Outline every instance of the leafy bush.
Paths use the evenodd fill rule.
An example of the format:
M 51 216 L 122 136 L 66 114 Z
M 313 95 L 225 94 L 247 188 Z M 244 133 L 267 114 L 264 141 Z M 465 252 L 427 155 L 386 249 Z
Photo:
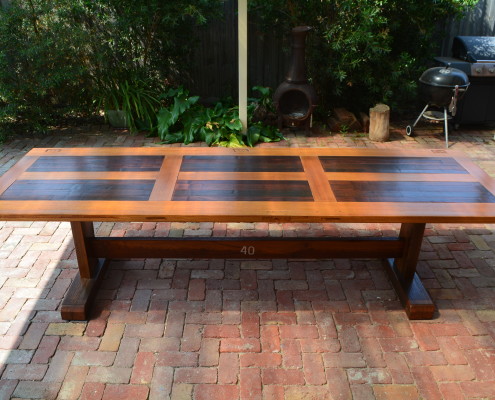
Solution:
M 478 0 L 418 0 L 414 1 L 394 0 L 307 0 L 303 1 L 287 0 L 250 0 L 251 8 L 263 22 L 267 32 L 277 31 L 279 35 L 288 35 L 292 27 L 299 25 L 311 25 L 315 30 L 309 35 L 307 54 L 308 68 L 325 109 L 337 106 L 345 106 L 355 110 L 364 110 L 376 102 L 384 102 L 396 107 L 406 108 L 416 96 L 416 82 L 422 71 L 432 60 L 438 41 L 435 37 L 440 22 L 450 15 L 460 15 L 467 7 L 475 5 Z
M 155 91 L 148 82 L 143 80 L 138 80 L 128 81 L 126 80 L 122 82 L 114 82 L 110 81 L 107 86 L 103 87 L 100 93 L 99 106 L 106 112 L 114 110 L 119 110 L 123 112 L 128 126 L 131 132 L 135 132 L 140 129 L 145 130 L 153 130 L 154 125 L 156 125 L 156 112 L 160 105 L 160 101 Z
M 282 140 L 283 136 L 275 127 L 266 125 L 259 121 L 253 121 L 254 112 L 264 105 L 267 101 L 266 97 L 270 92 L 264 88 L 256 88 L 266 95 L 256 99 L 251 99 L 248 109 L 250 124 L 246 135 L 241 134 L 243 126 L 239 118 L 238 107 L 220 102 L 213 107 L 205 107 L 198 103 L 199 96 L 192 96 L 183 88 L 169 90 L 163 97 L 167 100 L 168 106 L 161 109 L 158 113 L 157 118 L 158 122 L 157 131 L 161 140 L 166 143 L 180 143 L 188 144 L 198 141 L 206 142 L 208 146 L 217 145 L 227 147 L 242 147 L 246 145 L 253 146 L 259 142 L 269 142 Z
M 12 0 L 9 7 L 0 7 L 0 114 L 5 116 L 4 120 L 23 120 L 42 127 L 53 119 L 71 113 L 88 113 L 94 111 L 94 100 L 106 95 L 111 81 L 121 86 L 128 82 L 145 81 L 157 91 L 167 83 L 178 83 L 187 78 L 187 74 L 178 72 L 186 65 L 191 47 L 195 44 L 194 27 L 219 13 L 222 0 L 182 0 L 172 1 L 150 0 Z

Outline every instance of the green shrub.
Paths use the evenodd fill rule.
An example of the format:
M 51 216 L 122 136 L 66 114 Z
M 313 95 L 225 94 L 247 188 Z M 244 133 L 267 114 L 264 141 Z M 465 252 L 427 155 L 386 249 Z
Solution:
M 468 7 L 476 4 L 478 0 L 344 0 L 340 1 L 326 0 L 307 0 L 303 1 L 289 0 L 250 0 L 251 11 L 256 13 L 263 23 L 267 32 L 277 31 L 279 35 L 288 35 L 292 27 L 299 25 L 310 25 L 315 29 L 308 38 L 307 60 L 309 72 L 317 89 L 322 104 L 328 109 L 337 106 L 344 106 L 356 110 L 365 110 L 377 102 L 385 102 L 396 108 L 406 109 L 416 95 L 416 83 L 422 71 L 431 61 L 440 41 L 437 36 L 439 23 L 452 15 L 459 15 Z
M 157 117 L 157 134 L 164 143 L 181 143 L 188 144 L 198 141 L 206 142 L 207 146 L 241 147 L 248 145 L 253 146 L 259 142 L 267 142 L 280 141 L 284 137 L 275 127 L 267 125 L 259 121 L 254 121 L 255 112 L 266 107 L 271 92 L 266 88 L 256 87 L 255 89 L 261 93 L 261 97 L 250 99 L 248 108 L 249 126 L 245 135 L 241 133 L 243 127 L 239 117 L 238 107 L 231 104 L 219 102 L 213 107 L 206 107 L 198 103 L 199 96 L 189 96 L 188 91 L 181 87 L 177 89 L 170 89 L 163 97 L 168 104 L 159 110 Z
M 104 96 L 109 87 L 108 82 L 117 82 L 121 86 L 126 82 L 140 82 L 144 80 L 157 92 L 166 84 L 179 83 L 188 76 L 183 72 L 191 47 L 195 44 L 194 27 L 219 13 L 222 0 L 183 0 L 173 1 L 151 0 L 12 0 L 9 7 L 0 9 L 0 116 L 4 120 L 27 121 L 33 126 L 45 126 L 55 119 L 70 113 L 90 113 L 95 111 L 95 100 Z

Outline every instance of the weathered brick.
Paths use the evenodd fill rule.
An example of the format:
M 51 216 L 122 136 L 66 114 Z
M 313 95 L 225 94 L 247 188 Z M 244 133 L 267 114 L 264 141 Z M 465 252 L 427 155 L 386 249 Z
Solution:
M 392 377 L 394 384 L 410 384 L 414 383 L 414 379 L 413 379 L 411 374 L 407 363 L 403 355 L 398 353 L 389 353 L 384 354 L 385 361 L 387 366 L 387 369 L 390 373 Z
M 209 325 L 204 328 L 203 336 L 206 338 L 239 338 L 240 334 L 238 326 L 234 325 Z
M 12 398 L 33 399 L 55 400 L 60 389 L 61 383 L 48 382 L 28 381 L 20 381 L 16 387 Z
M 217 372 L 216 368 L 210 368 L 199 367 L 195 368 L 180 368 L 175 371 L 174 382 L 181 383 L 202 384 L 210 383 L 212 384 L 217 382 Z
M 494 392 L 495 384 L 495 380 L 492 380 L 484 382 L 460 382 L 460 384 L 462 391 L 467 398 L 489 398 L 493 396 Z
M 116 399 L 123 400 L 148 400 L 149 389 L 147 386 L 141 385 L 125 385 L 117 384 L 115 385 L 106 385 L 106 387 L 103 396 L 103 400 L 112 400 Z
M 37 364 L 44 363 L 48 363 L 50 358 L 53 356 L 60 340 L 60 337 L 56 336 L 44 336 L 41 341 L 32 359 L 32 362 Z
M 418 366 L 446 365 L 447 361 L 443 353 L 439 351 L 412 351 L 410 352 L 404 353 L 406 360 L 409 365 Z
M 339 329 L 338 336 L 342 347 L 342 351 L 352 353 L 361 351 L 361 344 L 357 333 L 354 327 L 350 326 L 344 326 Z
M 192 352 L 193 353 L 179 352 L 167 352 L 158 353 L 157 358 L 156 365 L 160 366 L 183 367 L 192 367 L 197 366 L 198 362 L 198 353 Z
M 125 325 L 121 323 L 113 323 L 107 325 L 105 332 L 101 339 L 99 350 L 104 351 L 117 351 L 119 348 L 121 339 L 123 335 L 125 329 Z
M 440 346 L 442 352 L 444 356 L 448 363 L 456 365 L 461 364 L 467 364 L 467 360 L 464 353 L 460 348 L 455 338 L 451 337 L 438 337 L 437 340 Z
M 130 382 L 131 384 L 142 385 L 151 383 L 155 361 L 155 354 L 150 352 L 141 352 L 137 353 L 133 368 Z
M 262 384 L 260 370 L 257 368 L 241 368 L 240 373 L 240 400 L 262 400 Z
M 380 338 L 379 341 L 382 348 L 384 352 L 407 352 L 418 348 L 418 344 L 414 339 L 406 337 L 401 337 L 397 338 Z
M 183 336 L 181 340 L 181 350 L 187 352 L 192 352 L 199 351 L 201 347 L 202 331 L 202 326 L 194 324 L 185 324 Z
M 325 370 L 322 358 L 320 354 L 310 353 L 306 353 L 302 355 L 303 367 L 304 374 L 306 383 L 309 385 L 322 385 L 326 383 L 326 379 Z
M 42 380 L 47 370 L 48 366 L 44 364 L 11 364 L 6 366 L 4 373 L 2 375 L 2 379 L 16 380 L 20 380 L 37 381 Z
M 280 366 L 282 362 L 282 356 L 277 353 L 247 353 L 240 355 L 240 366 L 244 368 L 247 367 L 258 367 L 262 368 L 276 367 Z
M 328 352 L 333 353 L 339 352 L 341 350 L 341 346 L 340 342 L 336 339 L 300 339 L 299 341 L 301 348 L 302 353 L 324 353 Z
M 3 399 L 10 399 L 12 394 L 17 386 L 18 382 L 17 380 L 7 380 L 4 379 L 0 380 L 0 398 Z
M 348 368 L 347 371 L 349 382 L 355 384 L 392 384 L 392 378 L 390 373 L 387 369 L 383 368 Z
M 164 337 L 159 338 L 124 338 L 122 341 L 122 348 L 127 342 L 127 340 L 137 341 L 137 345 L 139 346 L 139 351 L 146 352 L 160 352 L 173 351 L 178 352 L 180 349 L 180 338 Z
M 469 381 L 475 379 L 475 375 L 473 369 L 468 365 L 450 365 L 446 366 L 431 366 L 430 368 L 434 377 L 436 381 Z
M 188 300 L 191 301 L 201 301 L 205 300 L 206 290 L 206 284 L 204 279 L 192 279 L 189 283 L 188 296 Z
M 89 367 L 81 366 L 76 366 L 72 365 L 69 369 L 58 395 L 58 399 L 63 400 L 78 400 L 84 385 L 85 379 L 89 370 Z
M 62 337 L 58 346 L 58 350 L 71 351 L 90 351 L 98 349 L 100 342 L 100 338 L 96 337 L 89 337 L 85 336 L 81 337 L 73 336 L 65 336 Z
M 375 368 L 386 367 L 386 363 L 384 359 L 384 354 L 379 343 L 378 339 L 372 338 L 362 338 L 361 341 L 361 351 L 368 367 Z
M 342 353 L 324 353 L 323 358 L 326 368 L 356 368 L 365 367 L 366 365 L 361 353 Z
M 283 366 L 286 368 L 295 367 L 302 367 L 302 357 L 300 345 L 299 341 L 296 339 L 288 339 L 281 341 L 281 350 L 283 362 Z
M 104 334 L 106 327 L 107 322 L 103 319 L 95 319 L 88 322 L 85 333 L 86 336 L 95 337 L 100 337 Z
M 184 323 L 186 316 L 184 312 L 176 311 L 169 311 L 165 325 L 165 331 L 163 335 L 166 337 L 182 337 L 182 333 L 184 329 Z
M 261 326 L 260 333 L 261 347 L 263 352 L 280 352 L 280 337 L 279 332 L 277 326 Z
M 280 335 L 282 339 L 315 339 L 319 338 L 319 334 L 318 330 L 316 326 L 289 325 L 279 326 Z
M 261 324 L 266 325 L 291 325 L 296 324 L 297 320 L 296 313 L 294 312 L 263 312 L 261 315 Z
M 247 338 L 260 338 L 260 325 L 258 313 L 254 312 L 243 312 L 241 316 L 241 329 L 242 337 Z
M 101 367 L 98 366 L 94 367 L 90 367 L 90 369 L 86 379 L 87 382 L 98 382 L 107 384 L 125 384 L 129 383 L 130 377 L 132 372 L 132 368 L 110 367 Z
M 438 384 L 439 391 L 440 391 L 444 399 L 455 400 L 463 400 L 466 398 L 465 397 L 459 384 L 460 383 L 454 382 L 443 382 Z
M 219 358 L 218 369 L 218 383 L 223 384 L 235 384 L 238 382 L 239 368 L 239 358 L 237 354 L 233 353 L 221 353 Z
M 216 385 L 200 384 L 195 386 L 194 395 L 194 400 L 209 400 L 213 399 L 232 400 L 239 400 L 239 389 L 237 385 Z M 191 397 L 180 397 L 184 399 L 190 399 Z M 176 400 L 180 398 L 176 396 Z M 174 396 L 171 397 L 174 399 Z
M 347 400 L 352 399 L 352 395 L 349 384 L 349 380 L 347 375 L 345 369 L 339 368 L 327 368 L 325 372 L 326 372 L 328 384 L 328 389 L 330 393 L 331 393 L 335 400 Z
M 43 380 L 46 382 L 62 382 L 68 370 L 73 358 L 74 354 L 73 352 L 57 351 L 53 357 L 50 362 L 49 367 L 45 375 Z
M 108 366 L 112 365 L 115 359 L 116 353 L 114 352 L 92 351 L 85 351 L 81 352 L 76 352 L 72 361 L 72 366 Z
M 19 350 L 28 349 L 36 349 L 40 343 L 45 333 L 46 327 L 47 329 L 48 324 L 44 323 L 31 323 L 18 348 Z
M 201 347 L 199 355 L 199 366 L 207 367 L 214 366 L 218 365 L 219 361 L 219 352 L 220 340 L 213 338 L 204 338 L 201 343 Z
M 50 323 L 44 334 L 47 335 L 72 336 L 82 336 L 84 332 L 86 327 L 86 323 L 70 322 L 63 323 Z
M 125 328 L 124 335 L 126 337 L 135 337 L 142 338 L 159 337 L 163 336 L 164 330 L 164 324 L 127 324 Z
M 302 371 L 298 369 L 285 369 L 265 368 L 262 372 L 262 379 L 263 385 L 304 385 L 304 376 Z
M 244 338 L 246 339 L 236 338 L 223 338 L 220 343 L 220 352 L 237 352 L 241 353 L 248 352 L 261 352 L 261 347 L 260 340 L 258 339 Z
M 417 390 L 415 386 L 411 385 L 374 385 L 373 389 L 376 399 L 377 400 L 393 400 L 397 399 L 406 400 L 415 400 L 419 398 Z
M 170 367 L 159 367 L 155 366 L 151 383 L 150 387 L 149 400 L 157 400 L 168 399 L 172 389 L 174 369 Z
M 411 367 L 411 373 L 413 374 L 419 394 L 424 398 L 429 399 L 442 399 L 442 397 L 435 380 L 431 372 L 430 368 L 426 367 Z

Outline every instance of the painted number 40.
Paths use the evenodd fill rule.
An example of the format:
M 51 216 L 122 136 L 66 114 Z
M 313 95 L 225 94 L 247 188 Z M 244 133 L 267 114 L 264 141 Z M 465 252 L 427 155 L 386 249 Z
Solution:
M 255 255 L 255 247 L 253 246 L 243 246 L 241 249 L 241 254 L 253 256 L 251 255 Z

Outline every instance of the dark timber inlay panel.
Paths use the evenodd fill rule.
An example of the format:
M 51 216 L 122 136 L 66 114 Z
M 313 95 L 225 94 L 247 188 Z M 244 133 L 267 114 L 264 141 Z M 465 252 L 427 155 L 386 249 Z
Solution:
M 184 156 L 181 168 L 181 172 L 209 171 L 222 172 L 303 172 L 303 167 L 299 157 L 291 156 Z
M 426 159 L 422 157 L 377 157 L 355 156 L 344 157 L 336 156 L 320 156 L 320 160 L 324 168 L 325 172 L 364 172 L 387 173 L 436 173 L 459 174 L 467 174 L 468 172 L 452 158 L 442 157 L 429 157 Z
M 97 200 L 144 201 L 148 200 L 154 185 L 155 181 L 151 180 L 135 180 L 131 181 L 113 180 L 45 180 L 41 181 L 29 180 L 21 180 L 16 182 L 0 196 L 0 200 Z
M 107 172 L 122 171 L 159 171 L 165 157 L 163 156 L 42 156 L 27 170 L 30 172 L 72 172 L 76 171 L 87 172 Z
M 178 181 L 176 185 L 172 200 L 175 201 L 294 201 L 298 202 L 313 201 L 311 191 L 308 183 L 304 181 L 259 181 L 247 180 L 245 181 L 235 180 L 218 181 L 220 180 L 204 181 L 189 181 Z
M 495 203 L 495 197 L 480 184 L 472 182 L 421 182 L 387 181 L 383 182 L 353 181 L 331 181 L 330 184 L 338 201 L 345 202 L 413 202 L 436 203 Z

